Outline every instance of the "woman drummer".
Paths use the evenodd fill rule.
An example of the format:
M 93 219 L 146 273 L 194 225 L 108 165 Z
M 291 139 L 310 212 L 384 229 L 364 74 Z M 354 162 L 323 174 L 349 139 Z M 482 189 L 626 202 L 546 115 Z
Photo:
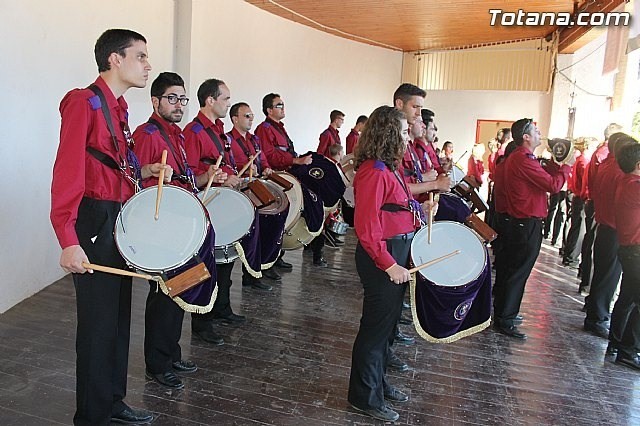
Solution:
M 388 384 L 385 377 L 387 350 L 396 323 L 400 317 L 404 292 L 410 275 L 407 269 L 411 240 L 416 229 L 420 224 L 418 212 L 423 207 L 413 199 L 398 170 L 409 137 L 407 121 L 402 112 L 391 107 L 381 106 L 374 111 L 365 125 L 355 152 L 355 163 L 357 170 L 354 186 L 356 204 L 355 215 L 355 230 L 359 240 L 355 256 L 357 271 L 364 289 L 363 312 L 358 333 L 353 348 L 348 400 L 354 408 L 376 418 L 387 421 L 396 421 L 400 415 L 386 405 L 385 401 L 398 402 L 408 402 L 409 396 Z

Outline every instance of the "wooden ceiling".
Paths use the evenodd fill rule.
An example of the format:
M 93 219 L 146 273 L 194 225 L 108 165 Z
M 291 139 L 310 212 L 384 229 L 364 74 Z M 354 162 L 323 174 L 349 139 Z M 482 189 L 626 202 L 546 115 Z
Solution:
M 489 9 L 503 9 L 507 12 L 517 12 L 519 8 L 526 12 L 574 12 L 574 7 L 591 11 L 611 11 L 624 0 L 581 0 L 574 5 L 574 0 L 462 0 L 445 2 L 420 0 L 245 0 L 257 7 L 290 20 L 339 36 L 371 44 L 404 51 L 411 51 L 461 48 L 508 41 L 545 37 L 554 31 L 557 27 L 543 26 L 491 26 Z M 585 26 L 563 29 L 560 39 L 561 52 L 571 48 L 589 30 Z M 562 36 L 566 29 L 567 36 Z

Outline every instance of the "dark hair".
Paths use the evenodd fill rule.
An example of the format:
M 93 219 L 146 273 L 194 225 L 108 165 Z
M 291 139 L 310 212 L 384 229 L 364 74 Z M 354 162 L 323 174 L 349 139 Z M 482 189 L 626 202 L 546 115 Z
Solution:
M 450 145 L 453 147 L 453 143 L 451 141 L 447 141 L 443 144 L 442 148 L 443 152 L 449 144 Z
M 506 160 L 509 155 L 519 146 L 512 141 L 507 144 L 503 155 L 497 158 L 496 163 L 496 165 Z
M 426 97 L 426 92 L 422 89 L 412 84 L 408 83 L 403 83 L 395 91 L 393 96 L 393 100 L 394 104 L 397 99 L 401 99 L 404 103 L 405 102 L 409 101 L 411 97 L 416 96 L 422 97 Z
M 634 143 L 624 144 L 616 155 L 616 160 L 621 170 L 625 173 L 630 173 L 634 171 L 637 163 L 640 162 L 640 143 Z
M 502 144 L 506 141 L 509 136 L 511 136 L 512 132 L 510 128 L 503 128 L 498 132 L 502 132 L 501 138 L 499 140 L 500 143 Z
M 273 108 L 273 100 L 280 97 L 280 95 L 275 93 L 270 93 L 266 95 L 265 95 L 262 101 L 262 110 L 265 116 L 269 116 L 268 115 L 267 109 L 269 109 Z
M 421 115 L 422 119 L 425 124 L 426 125 L 434 120 L 435 114 L 434 112 L 428 109 L 423 108 L 421 111 Z
M 125 57 L 126 55 L 125 49 L 131 46 L 134 42 L 139 41 L 147 42 L 144 36 L 134 31 L 125 29 L 108 29 L 97 40 L 94 49 L 94 53 L 99 72 L 104 72 L 110 70 L 110 65 L 108 59 L 113 52 Z
M 402 158 L 405 148 L 405 144 L 402 135 L 402 129 L 401 120 L 405 119 L 404 113 L 392 107 L 386 106 L 380 106 L 373 111 L 364 127 L 355 150 L 355 167 L 357 168 L 365 161 L 371 159 L 383 161 L 392 170 L 396 170 L 396 163 Z
M 530 130 L 530 126 L 533 125 L 533 119 L 522 118 L 518 120 L 512 124 L 511 129 L 513 140 L 515 144 L 519 146 L 523 144 L 523 136 Z
M 338 144 L 332 144 L 329 148 L 329 155 L 332 157 L 343 151 L 343 149 L 342 145 Z
M 231 107 L 229 114 L 230 117 L 234 117 L 238 116 L 238 112 L 241 107 L 249 107 L 249 105 L 247 103 L 243 102 L 238 102 Z
M 221 95 L 220 86 L 225 84 L 222 80 L 214 79 L 206 79 L 200 86 L 197 92 L 197 95 L 200 107 L 204 107 L 206 104 L 206 100 L 210 97 L 216 99 Z
M 356 125 L 360 123 L 364 123 L 363 124 L 367 122 L 368 118 L 366 115 L 361 115 L 357 118 L 356 123 Z
M 338 110 L 332 110 L 330 114 L 330 121 L 332 122 L 338 118 L 340 117 L 344 117 L 345 115 L 344 113 Z
M 158 76 L 153 82 L 151 86 L 151 96 L 154 97 L 159 98 L 163 95 L 167 88 L 174 86 L 179 86 L 185 89 L 185 84 L 183 79 L 176 73 L 172 72 L 161 72 Z
M 615 157 L 617 153 L 618 145 L 619 144 L 630 139 L 636 141 L 625 133 L 621 132 L 617 132 L 610 135 L 608 141 L 608 149 L 611 154 Z

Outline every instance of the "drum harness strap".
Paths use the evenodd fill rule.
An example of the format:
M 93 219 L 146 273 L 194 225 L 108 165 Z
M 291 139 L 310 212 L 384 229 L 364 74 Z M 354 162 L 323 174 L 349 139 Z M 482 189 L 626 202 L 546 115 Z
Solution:
M 179 159 L 168 135 L 164 129 L 158 121 L 152 118 L 147 121 L 152 125 L 156 126 L 170 150 L 179 168 L 180 174 L 175 174 L 172 176 L 172 180 L 178 180 L 183 183 L 187 183 L 191 184 L 192 190 L 194 193 L 198 192 L 195 182 L 194 175 L 187 162 L 186 153 L 182 145 L 179 146 L 181 153 L 181 162 Z
M 242 137 L 238 137 L 236 140 L 244 153 L 248 159 L 252 156 L 247 146 L 244 142 Z M 259 176 L 262 172 L 262 167 L 260 155 L 258 155 L 254 161 L 257 167 L 257 172 Z M 251 135 L 251 140 L 256 153 L 259 149 L 255 140 L 255 136 Z
M 237 173 L 237 167 L 235 161 L 231 152 L 231 147 L 229 143 L 227 143 L 223 146 L 220 137 L 209 127 L 205 127 L 198 117 L 193 120 L 202 125 L 211 140 L 219 151 L 220 155 L 224 155 L 225 151 L 228 153 L 230 162 L 229 166 Z M 205 163 L 210 165 L 215 164 L 215 160 L 207 158 L 200 159 Z M 228 141 L 226 135 L 224 135 L 225 139 Z
M 287 151 L 292 155 L 297 158 L 299 156 L 298 155 L 295 151 L 294 147 L 293 142 L 289 137 L 285 131 L 279 126 L 274 126 L 272 125 L 280 134 L 286 138 L 288 146 L 288 150 Z
M 421 227 L 425 225 L 426 221 L 420 203 L 416 200 L 411 197 L 410 193 L 403 180 L 399 175 L 397 171 L 394 171 L 393 173 L 405 192 L 407 196 L 408 203 L 407 207 L 402 205 L 393 203 L 386 203 L 381 206 L 381 210 L 389 212 L 395 213 L 399 211 L 408 211 L 412 213 L 414 217 L 414 223 L 418 223 Z
M 121 123 L 127 147 L 126 157 L 122 157 L 107 102 L 103 92 L 97 85 L 92 84 L 88 87 L 100 100 L 100 108 L 103 114 L 113 142 L 115 151 L 120 159 L 120 165 L 109 155 L 97 149 L 87 146 L 86 151 L 104 165 L 112 169 L 119 170 L 125 178 L 132 182 L 137 193 L 141 188 L 141 168 L 137 158 L 132 150 L 134 143 L 130 130 L 126 121 Z M 131 173 L 126 173 L 128 169 Z

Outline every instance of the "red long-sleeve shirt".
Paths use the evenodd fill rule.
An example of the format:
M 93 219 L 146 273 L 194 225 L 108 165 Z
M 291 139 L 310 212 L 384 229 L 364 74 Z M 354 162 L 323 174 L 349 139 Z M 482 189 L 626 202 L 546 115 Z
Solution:
M 60 141 L 54 166 L 51 190 L 51 204 L 50 219 L 60 245 L 63 249 L 69 246 L 79 244 L 75 228 L 80 203 L 83 197 L 103 200 L 125 202 L 134 194 L 134 186 L 122 173 L 103 164 L 87 151 L 87 147 L 91 147 L 111 157 L 119 164 L 119 154 L 115 152 L 115 147 L 100 105 L 100 99 L 89 89 L 74 89 L 67 93 L 60 103 L 61 124 Z M 123 132 L 123 123 L 127 123 L 127 103 L 122 96 L 116 99 L 113 93 L 102 78 L 98 77 L 94 83 L 101 89 L 104 94 L 114 127 L 120 155 L 126 157 L 126 143 Z
M 430 143 L 428 143 L 421 139 L 415 139 L 414 142 L 414 147 L 417 154 L 423 170 L 425 172 L 435 169 L 438 174 L 444 174 L 445 172 L 441 165 L 434 146 Z
M 329 149 L 331 145 L 337 144 L 341 144 L 339 135 L 339 131 L 331 126 L 330 126 L 322 132 L 319 137 L 319 144 L 316 152 L 325 156 L 326 157 L 330 157 Z
M 168 150 L 166 163 L 173 168 L 174 174 L 179 174 L 186 173 L 185 166 L 187 162 L 186 155 L 184 148 L 184 137 L 180 128 L 174 123 L 169 123 L 154 112 L 150 118 L 158 122 L 167 135 L 174 151 L 168 146 L 158 127 L 154 124 L 148 123 L 144 123 L 137 127 L 133 135 L 136 142 L 134 151 L 140 162 L 145 163 L 161 163 L 162 155 L 163 150 Z M 178 186 L 191 191 L 193 190 L 192 186 L 187 182 L 183 182 L 177 179 L 172 179 L 171 184 Z M 143 186 L 147 187 L 158 184 L 158 178 L 153 177 L 143 180 Z
M 395 175 L 382 161 L 368 160 L 359 166 L 354 182 L 354 191 L 357 208 L 354 217 L 355 231 L 361 245 L 373 260 L 379 269 L 386 270 L 396 262 L 387 249 L 385 240 L 395 235 L 413 232 L 416 228 L 413 215 L 410 211 L 402 210 L 395 212 L 384 211 L 380 208 L 387 203 L 408 207 L 409 201 L 412 197 L 400 181 L 400 177 Z
M 351 154 L 354 150 L 357 145 L 359 138 L 360 134 L 355 129 L 351 129 L 350 133 L 347 135 L 346 140 L 346 154 Z
M 256 145 L 261 152 L 257 159 L 254 160 L 254 164 L 258 165 L 258 173 L 262 173 L 266 169 L 271 167 L 262 149 L 260 140 L 249 132 L 246 132 L 244 138 L 234 127 L 231 132 L 226 133 L 232 140 L 231 147 L 234 158 L 238 169 L 241 169 L 249 160 L 249 156 L 256 154 Z
M 640 176 L 631 174 L 625 174 L 620 180 L 616 189 L 615 200 L 615 215 L 616 229 L 620 246 L 640 245 Z
M 220 155 L 224 155 L 224 164 L 221 168 L 226 174 L 235 174 L 232 158 L 229 154 L 230 151 L 225 151 L 223 146 L 222 153 L 211 139 L 206 129 L 210 129 L 219 137 L 221 144 L 225 144 L 227 140 L 224 130 L 224 125 L 222 121 L 218 119 L 214 123 L 201 112 L 199 112 L 196 117 L 200 122 L 199 124 L 195 119 L 186 126 L 183 132 L 185 139 L 185 149 L 187 156 L 188 163 L 196 175 L 200 175 L 207 172 L 210 166 L 204 159 L 215 162 Z
M 582 199 L 587 199 L 586 194 L 584 194 L 584 190 L 586 190 L 586 184 L 583 182 L 586 180 L 588 165 L 589 167 L 590 156 L 586 155 L 584 153 L 578 157 L 572 168 L 572 182 L 571 189 L 574 194 Z
M 479 185 L 482 185 L 483 181 L 484 168 L 483 161 L 476 158 L 470 155 L 468 162 L 468 166 L 467 175 L 475 178 Z
M 273 169 L 283 171 L 288 169 L 293 163 L 294 155 L 289 150 L 288 135 L 282 122 L 277 122 L 267 117 L 265 121 L 258 126 L 255 131 L 255 135 L 260 139 L 264 153 L 269 163 Z
M 566 165 L 559 166 L 551 162 L 546 171 L 528 148 L 521 146 L 514 150 L 505 161 L 504 183 L 507 206 L 507 213 L 511 216 L 517 218 L 545 218 L 547 214 L 547 193 L 556 193 L 561 190 L 570 173 L 570 167 Z
M 593 154 L 590 161 L 587 171 L 587 178 L 583 180 L 582 194 L 585 199 L 592 199 L 592 192 L 591 188 L 593 188 L 595 178 L 597 174 L 600 164 L 609 156 L 608 142 L 605 142 L 599 146 Z
M 601 164 L 598 168 L 593 184 L 593 189 L 590 193 L 594 204 L 595 220 L 597 223 L 605 225 L 615 229 L 616 225 L 615 206 L 615 196 L 618 185 L 624 174 L 618 165 L 612 152 L 610 152 L 608 157 Z

